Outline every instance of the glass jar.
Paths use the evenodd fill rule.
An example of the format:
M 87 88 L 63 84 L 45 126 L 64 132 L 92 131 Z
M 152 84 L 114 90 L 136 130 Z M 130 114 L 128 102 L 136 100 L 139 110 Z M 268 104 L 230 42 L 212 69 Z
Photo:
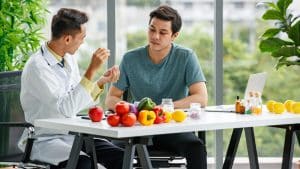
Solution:
M 201 104 L 199 103 L 191 103 L 190 106 L 189 110 L 189 114 L 190 118 L 194 119 L 198 119 L 200 118 L 201 110 Z
M 164 112 L 174 112 L 174 107 L 173 100 L 170 98 L 163 98 L 162 101 L 161 106 L 162 104 L 162 108 Z

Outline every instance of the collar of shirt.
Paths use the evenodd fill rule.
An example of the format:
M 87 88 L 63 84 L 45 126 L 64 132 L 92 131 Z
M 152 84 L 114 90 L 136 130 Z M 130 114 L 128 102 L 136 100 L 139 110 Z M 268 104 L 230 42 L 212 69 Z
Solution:
M 47 46 L 47 42 L 45 42 L 41 47 L 41 54 L 44 58 L 48 64 L 49 66 L 53 66 L 57 65 L 61 67 L 62 67 L 61 64 L 61 63 L 55 56 L 55 51 L 54 53 L 50 52 L 51 49 Z M 62 57 L 58 55 L 61 61 L 63 59 Z M 66 61 L 66 59 L 64 56 L 64 61 Z M 66 66 L 66 62 L 63 63 L 65 63 L 64 65 Z
M 58 62 L 62 62 L 63 58 L 63 57 L 59 55 L 50 48 L 46 42 L 46 47 L 49 52 L 56 58 Z

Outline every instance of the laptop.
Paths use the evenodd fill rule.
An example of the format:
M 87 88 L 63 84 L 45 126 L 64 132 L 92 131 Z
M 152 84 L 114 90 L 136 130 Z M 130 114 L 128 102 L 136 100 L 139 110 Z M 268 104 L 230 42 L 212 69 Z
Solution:
M 244 95 L 244 99 L 250 98 L 249 97 L 249 92 L 252 91 L 260 92 L 262 95 L 263 91 L 267 77 L 267 73 L 266 72 L 262 72 L 260 73 L 252 74 L 249 76 L 247 84 Z M 235 112 L 235 106 L 233 105 L 221 105 L 217 106 L 210 106 L 206 107 L 205 111 L 212 112 Z M 232 103 L 234 104 L 235 100 L 233 99 Z

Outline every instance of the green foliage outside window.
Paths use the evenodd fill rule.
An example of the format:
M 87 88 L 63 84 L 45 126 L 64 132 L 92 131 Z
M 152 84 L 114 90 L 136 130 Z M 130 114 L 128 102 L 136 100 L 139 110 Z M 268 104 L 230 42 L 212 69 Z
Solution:
M 41 30 L 46 22 L 46 15 L 48 12 L 46 8 L 47 0 L 0 0 L 0 23 L 1 27 L 0 32 L 0 71 L 17 70 L 22 69 L 24 65 L 30 54 L 36 50 L 40 45 L 40 41 L 42 38 Z

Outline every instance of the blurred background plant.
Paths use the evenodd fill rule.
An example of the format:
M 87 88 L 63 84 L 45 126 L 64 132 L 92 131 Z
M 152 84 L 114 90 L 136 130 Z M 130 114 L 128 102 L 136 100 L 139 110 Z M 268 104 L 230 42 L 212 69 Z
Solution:
M 46 15 L 50 12 L 47 11 L 47 6 L 48 0 L 0 0 L 0 23 L 1 27 L 0 32 L 0 71 L 21 70 L 31 53 L 35 51 L 40 45 L 40 41 L 43 37 L 41 31 L 45 24 L 47 19 Z
M 293 0 L 279 0 L 276 2 L 264 2 L 258 3 L 267 6 L 267 10 L 265 12 L 262 16 L 262 20 L 271 20 L 275 21 L 274 26 L 269 28 L 262 34 L 260 43 L 259 47 L 262 52 L 270 52 L 272 57 L 276 58 L 277 61 L 276 66 L 276 70 L 283 66 L 300 65 L 300 23 L 299 16 L 294 16 L 291 10 L 287 10 L 291 3 L 292 4 Z

